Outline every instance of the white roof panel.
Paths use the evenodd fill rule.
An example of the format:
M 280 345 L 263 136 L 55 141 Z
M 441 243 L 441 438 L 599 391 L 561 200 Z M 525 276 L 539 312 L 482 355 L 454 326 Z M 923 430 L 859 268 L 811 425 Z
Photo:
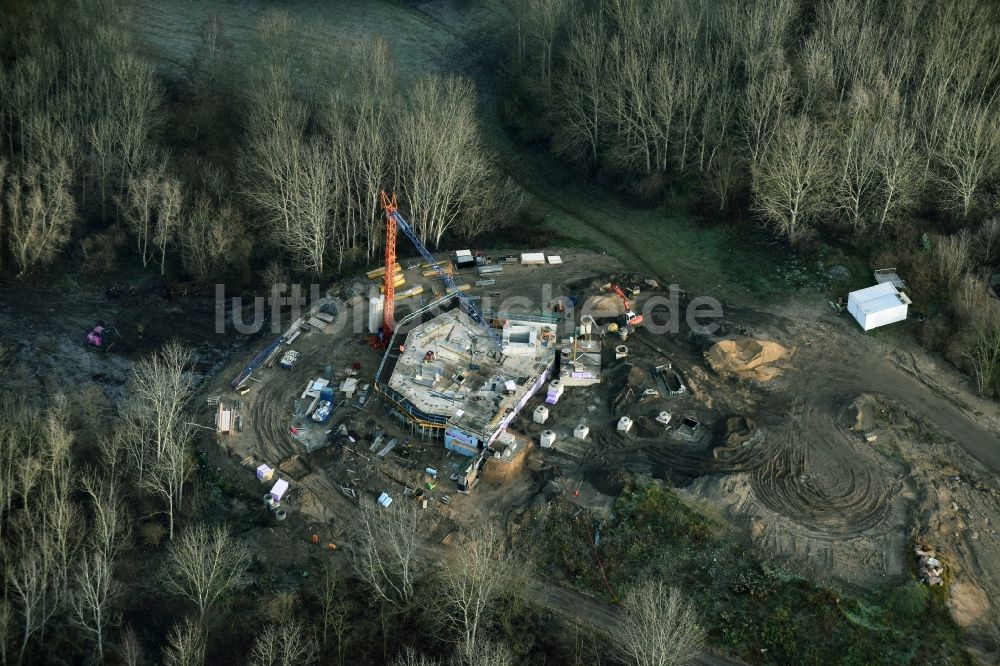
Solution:
M 886 282 L 853 292 L 849 295 L 865 313 L 870 313 L 891 309 L 905 304 L 895 286 L 890 282 Z

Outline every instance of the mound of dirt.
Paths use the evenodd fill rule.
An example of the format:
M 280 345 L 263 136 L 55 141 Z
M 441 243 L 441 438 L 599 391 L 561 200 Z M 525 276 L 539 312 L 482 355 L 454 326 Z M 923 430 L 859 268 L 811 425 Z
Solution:
M 876 422 L 875 417 L 878 412 L 879 406 L 878 401 L 875 396 L 868 394 L 862 394 L 853 401 L 848 410 L 847 419 L 847 426 L 852 429 L 859 432 L 869 430 L 874 427 Z
M 724 445 L 727 447 L 733 447 L 741 445 L 749 439 L 756 430 L 756 426 L 753 420 L 741 415 L 726 418 L 726 430 L 724 438 Z
M 587 299 L 583 305 L 582 314 L 593 316 L 595 319 L 610 318 L 615 318 L 624 313 L 624 308 L 622 303 L 615 295 L 597 295 Z
M 777 343 L 770 341 L 747 338 L 738 340 L 728 339 L 717 342 L 705 354 L 707 361 L 716 372 L 722 375 L 730 375 L 745 379 L 766 382 L 778 376 L 785 370 L 791 368 L 789 358 L 795 353 L 795 349 L 788 349 Z

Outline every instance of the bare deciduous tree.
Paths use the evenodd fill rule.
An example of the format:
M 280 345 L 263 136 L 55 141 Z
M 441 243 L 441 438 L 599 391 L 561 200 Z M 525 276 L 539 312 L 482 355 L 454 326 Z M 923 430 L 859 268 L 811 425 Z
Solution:
M 115 598 L 120 594 L 121 586 L 113 579 L 113 565 L 100 550 L 95 550 L 82 558 L 77 566 L 72 594 L 69 602 L 72 610 L 74 622 L 87 634 L 94 645 L 94 656 L 97 663 L 104 663 L 104 639 L 106 630 L 117 623 L 112 611 Z
M 277 624 L 269 624 L 258 636 L 254 643 L 250 661 L 250 666 L 305 666 L 316 662 L 318 658 L 318 648 L 315 642 L 307 633 L 300 622 L 292 620 Z
M 72 176 L 68 165 L 61 163 L 42 173 L 37 166 L 28 166 L 23 177 L 11 176 L 8 180 L 7 204 L 8 218 L 8 238 L 11 252 L 19 269 L 22 273 L 37 265 L 51 262 L 69 241 L 71 227 L 76 215 L 75 203 L 70 191 Z
M 410 647 L 406 647 L 392 662 L 392 666 L 440 666 L 441 662 L 425 655 L 417 651 Z
M 743 119 L 742 131 L 745 144 L 754 165 L 758 162 L 778 129 L 784 112 L 788 107 L 791 93 L 790 74 L 786 66 L 782 64 L 775 69 L 770 69 L 751 79 L 741 100 L 740 113 Z
M 163 652 L 163 663 L 167 666 L 203 666 L 205 662 L 206 644 L 205 628 L 190 619 L 185 619 L 184 621 L 174 625 L 167 637 L 167 643 Z
M 369 586 L 376 596 L 398 610 L 405 610 L 412 601 L 417 573 L 417 551 L 423 519 L 422 514 L 413 502 L 396 502 L 391 508 L 384 508 L 369 498 L 363 498 L 360 504 L 360 525 L 356 533 L 357 546 L 353 553 L 353 566 L 360 579 Z
M 875 195 L 878 211 L 878 230 L 882 231 L 886 225 L 893 225 L 915 202 L 924 182 L 924 172 L 916 149 L 917 137 L 904 115 L 900 114 L 895 118 L 889 118 L 885 120 L 874 147 L 875 162 L 879 177 Z
M 795 119 L 787 119 L 781 124 L 773 140 L 761 155 L 753 173 L 754 206 L 768 226 L 795 243 L 801 240 L 826 204 L 824 193 L 829 177 L 830 165 L 829 161 L 830 145 L 823 130 L 817 127 L 807 117 L 801 116 Z
M 566 49 L 566 66 L 556 82 L 557 92 L 553 101 L 554 111 L 558 118 L 555 139 L 557 150 L 562 153 L 573 156 L 583 153 L 589 154 L 589 159 L 595 166 L 598 162 L 598 152 L 602 138 L 601 126 L 604 121 L 604 104 L 607 93 L 607 78 L 609 73 L 605 61 L 605 52 L 608 37 L 602 28 L 600 12 L 593 14 L 584 14 L 574 22 Z
M 327 647 L 331 640 L 336 640 L 337 664 L 343 663 L 346 646 L 347 626 L 347 611 L 338 581 L 340 577 L 328 559 L 324 564 L 324 571 L 320 591 L 320 643 L 323 648 Z
M 169 588 L 194 603 L 198 610 L 200 621 L 206 613 L 226 592 L 238 590 L 247 584 L 246 573 L 251 559 L 247 548 L 232 538 L 224 526 L 218 525 L 211 527 L 199 525 L 187 529 L 172 543 L 169 552 L 170 572 L 167 579 Z
M 442 78 L 436 75 L 428 75 L 421 78 L 413 88 L 410 107 L 403 113 L 400 132 L 399 187 L 409 207 L 409 220 L 422 240 L 439 244 L 443 235 L 459 220 L 464 204 L 477 196 L 494 174 L 486 152 L 480 141 L 475 112 L 475 97 L 469 80 L 452 77 Z
M 163 170 L 151 169 L 138 176 L 133 176 L 128 179 L 125 198 L 116 197 L 119 213 L 136 236 L 136 247 L 140 254 L 144 268 L 152 256 L 150 246 L 152 237 L 155 231 L 155 215 Z
M 514 560 L 504 541 L 503 536 L 495 526 L 490 525 L 475 533 L 448 556 L 441 566 L 440 576 L 443 618 L 452 633 L 460 635 L 459 649 L 467 663 L 474 663 L 480 647 L 480 629 L 492 612 L 495 600 L 507 589 L 513 576 Z
M 156 200 L 157 222 L 153 241 L 160 251 L 161 275 L 164 274 L 167 248 L 176 236 L 180 225 L 183 200 L 180 182 L 173 178 L 165 178 L 160 181 Z
M 118 651 L 122 661 L 125 666 L 141 666 L 145 661 L 141 644 L 130 626 L 126 626 L 121 633 L 121 638 L 119 642 Z
M 957 234 L 940 238 L 933 246 L 933 252 L 940 278 L 950 291 L 959 285 L 972 263 L 971 244 L 973 238 L 966 228 Z
M 609 638 L 628 663 L 638 666 L 680 666 L 690 663 L 699 656 L 704 639 L 704 631 L 698 621 L 697 615 L 691 604 L 684 599 L 678 590 L 664 586 L 661 581 L 644 583 L 630 592 L 623 603 L 619 626 L 609 634 Z
M 964 216 L 968 216 L 972 208 L 975 196 L 984 181 L 996 167 L 994 163 L 1000 144 L 1000 124 L 996 108 L 980 104 L 969 106 L 953 104 L 936 156 L 941 170 L 940 181 L 953 207 Z

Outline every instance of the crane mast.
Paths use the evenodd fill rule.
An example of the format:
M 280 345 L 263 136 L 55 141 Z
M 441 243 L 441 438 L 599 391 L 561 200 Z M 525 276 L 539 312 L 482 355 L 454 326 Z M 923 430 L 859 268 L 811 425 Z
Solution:
M 441 267 L 410 225 L 398 210 L 396 195 L 389 196 L 383 190 L 380 195 L 381 205 L 386 215 L 386 239 L 384 287 L 385 295 L 383 317 L 383 328 L 387 338 L 395 328 L 394 315 L 394 298 L 395 274 L 394 269 L 396 261 L 395 246 L 397 227 L 408 238 L 422 256 L 434 269 L 449 291 L 455 293 L 466 312 L 491 338 L 499 350 L 502 344 L 502 339 L 495 329 L 490 326 L 476 305 L 458 286 L 445 269 Z

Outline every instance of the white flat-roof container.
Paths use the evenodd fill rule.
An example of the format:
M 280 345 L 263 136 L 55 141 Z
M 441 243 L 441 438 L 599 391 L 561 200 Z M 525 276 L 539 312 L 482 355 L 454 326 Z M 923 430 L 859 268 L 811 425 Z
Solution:
M 544 265 L 546 262 L 546 255 L 543 253 L 521 253 L 521 264 L 528 265 Z
M 891 282 L 885 282 L 874 286 L 849 293 L 848 302 L 848 311 L 866 331 L 889 324 L 905 320 L 910 300 L 904 293 L 900 293 Z

